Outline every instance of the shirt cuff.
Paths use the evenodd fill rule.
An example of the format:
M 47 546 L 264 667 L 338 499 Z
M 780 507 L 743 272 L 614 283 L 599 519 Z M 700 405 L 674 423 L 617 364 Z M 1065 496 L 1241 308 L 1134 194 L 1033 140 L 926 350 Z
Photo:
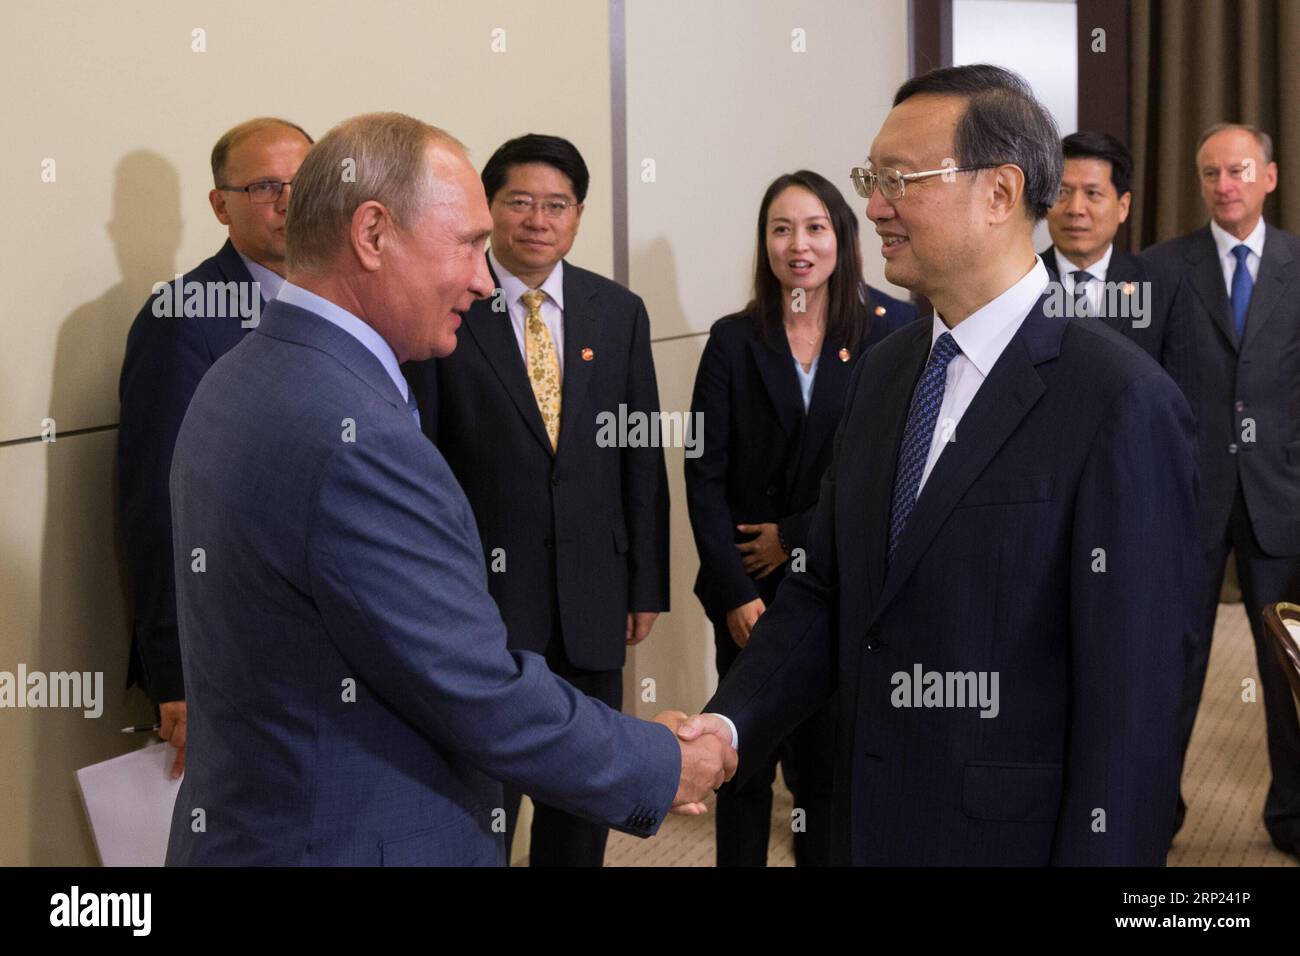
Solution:
M 739 744 L 738 731 L 733 721 L 729 718 L 721 714 L 713 713 L 709 715 L 716 717 L 725 722 L 731 731 L 732 745 L 733 750 L 738 751 Z

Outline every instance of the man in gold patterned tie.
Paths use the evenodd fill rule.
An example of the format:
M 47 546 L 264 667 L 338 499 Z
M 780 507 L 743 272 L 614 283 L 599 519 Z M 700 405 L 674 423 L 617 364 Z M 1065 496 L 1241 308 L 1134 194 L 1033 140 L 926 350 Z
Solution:
M 585 693 L 619 710 L 626 648 L 646 638 L 658 613 L 668 609 L 668 490 L 661 447 L 609 440 L 597 425 L 602 412 L 621 420 L 655 419 L 659 410 L 647 312 L 641 298 L 610 280 L 565 261 L 578 232 L 589 182 L 587 167 L 575 145 L 557 136 L 530 134 L 503 143 L 484 166 L 482 177 L 494 224 L 488 260 L 496 291 L 467 311 L 452 355 L 404 367 L 427 436 L 436 443 L 471 501 L 485 553 L 490 590 L 507 626 L 509 648 L 543 654 L 551 668 Z M 608 829 L 534 801 L 530 864 L 601 866 Z M 503 780 L 509 849 L 521 794 Z

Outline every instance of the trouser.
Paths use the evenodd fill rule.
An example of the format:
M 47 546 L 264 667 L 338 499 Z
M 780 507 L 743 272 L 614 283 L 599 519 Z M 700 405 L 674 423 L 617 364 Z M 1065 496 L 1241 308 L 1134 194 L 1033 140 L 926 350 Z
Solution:
M 529 859 L 529 866 L 559 866 L 602 867 L 609 829 L 538 801 L 534 800 Z M 583 693 L 604 703 L 616 710 L 621 710 L 623 697 L 622 670 L 586 671 L 574 666 L 567 660 L 558 632 L 552 635 L 545 656 L 550 669 Z M 506 814 L 506 852 L 508 858 L 516 828 L 522 792 L 508 784 L 503 784 L 503 795 Z
M 1272 557 L 1261 551 L 1255 535 L 1239 485 L 1223 537 L 1206 551 L 1206 572 L 1196 613 L 1199 617 L 1188 654 L 1183 713 L 1183 753 L 1185 759 L 1205 679 L 1220 592 L 1229 551 L 1234 552 L 1243 599 L 1254 641 L 1267 734 L 1267 746 L 1272 776 L 1264 808 L 1264 823 L 1274 841 L 1285 847 L 1300 848 L 1300 724 L 1289 684 L 1261 617 L 1262 608 L 1282 600 L 1300 600 L 1300 596 L 1288 590 L 1300 584 L 1300 556 Z M 1234 692 L 1240 693 L 1240 676 L 1231 675 Z
M 828 704 L 800 725 L 757 770 L 748 776 L 743 787 L 723 787 L 717 794 L 716 812 L 717 866 L 766 866 L 773 800 L 772 786 L 778 761 L 794 798 L 794 810 L 790 824 L 794 833 L 796 866 L 828 866 L 831 861 L 831 812 L 835 733 L 833 704 Z M 730 636 L 724 622 L 714 622 L 717 666 L 720 680 L 742 652 Z

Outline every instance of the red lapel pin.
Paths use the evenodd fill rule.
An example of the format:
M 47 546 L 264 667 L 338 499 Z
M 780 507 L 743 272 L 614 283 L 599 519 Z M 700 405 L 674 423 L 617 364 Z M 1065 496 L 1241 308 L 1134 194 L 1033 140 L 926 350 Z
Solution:
M 582 349 L 581 356 L 584 361 L 592 361 L 594 357 L 594 351 L 588 347 Z
M 847 348 L 841 348 L 838 353 L 839 357 L 842 362 L 847 362 L 851 359 L 851 354 Z

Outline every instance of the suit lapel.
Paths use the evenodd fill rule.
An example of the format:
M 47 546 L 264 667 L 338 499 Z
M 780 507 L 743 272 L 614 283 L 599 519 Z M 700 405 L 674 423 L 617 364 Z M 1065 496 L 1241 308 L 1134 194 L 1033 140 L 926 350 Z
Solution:
M 552 450 L 542 417 L 530 385 L 509 313 L 493 311 L 492 304 L 496 298 L 495 290 L 493 298 L 476 302 L 465 316 L 464 329 L 472 336 L 523 418 L 527 427 L 548 452 Z M 496 291 L 500 289 L 499 281 L 494 271 L 491 272 Z
M 1264 250 L 1251 298 L 1245 324 L 1243 350 L 1255 340 L 1280 301 L 1288 279 L 1292 273 L 1293 261 L 1290 251 L 1282 241 L 1283 237 L 1272 226 L 1267 226 Z
M 800 431 L 804 414 L 802 395 L 793 360 L 783 326 L 776 341 L 770 340 L 776 337 L 776 331 L 770 331 L 768 341 L 751 337 L 748 343 L 761 379 L 773 405 L 780 425 L 789 440 L 795 440 Z
M 991 370 L 957 427 L 954 440 L 943 449 L 915 504 L 885 578 L 883 591 L 875 606 L 870 626 L 893 599 L 961 498 L 1046 390 L 1034 365 L 1059 353 L 1060 340 L 1068 320 L 1064 317 L 1048 318 L 1043 311 L 1044 298 L 1040 298 Z M 871 527 L 887 528 L 889 504 L 885 504 L 883 523 Z M 892 452 L 896 461 L 897 443 Z
M 847 358 L 841 358 L 839 345 L 828 340 L 824 344 L 819 358 L 808 407 L 800 433 L 800 455 L 791 457 L 792 471 L 788 478 L 792 478 L 797 467 L 802 467 L 802 457 L 805 449 L 819 449 L 834 432 L 843 411 L 843 400 L 852 371 L 856 364 L 853 360 L 861 356 L 846 352 Z M 862 350 L 863 344 L 859 343 L 857 348 Z
M 564 303 L 563 317 L 564 329 L 561 423 L 557 453 L 566 446 L 566 435 L 574 435 L 574 428 L 584 419 L 591 384 L 595 376 L 596 363 L 609 358 L 605 355 L 598 316 L 595 289 L 583 281 L 575 269 L 565 267 L 563 275 Z M 618 409 L 607 409 L 616 414 Z M 584 353 L 590 355 L 590 359 L 584 357 Z
M 1213 237 L 1208 226 L 1194 233 L 1187 256 L 1189 282 L 1234 352 L 1240 349 L 1233 323 L 1230 304 L 1224 284 L 1223 273 Z

